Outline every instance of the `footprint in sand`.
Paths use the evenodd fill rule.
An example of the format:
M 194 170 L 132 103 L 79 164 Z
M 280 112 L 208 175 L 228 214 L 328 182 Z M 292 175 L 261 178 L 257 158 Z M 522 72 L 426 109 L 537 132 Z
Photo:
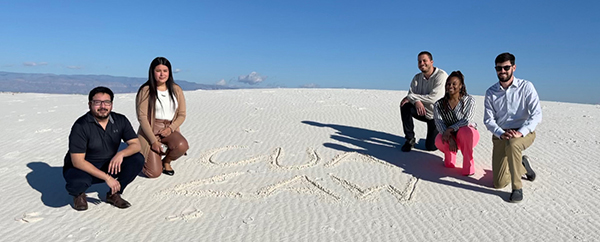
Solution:
M 244 219 L 241 221 L 245 224 L 248 224 L 249 225 L 253 223 L 254 222 L 254 218 L 252 217 L 248 217 Z
M 30 213 L 26 213 L 21 216 L 23 217 L 17 217 L 16 216 L 15 221 L 20 221 L 24 223 L 34 223 L 44 219 L 45 218 L 41 217 L 41 214 L 37 212 L 32 212 Z
M 182 220 L 187 222 L 187 221 L 199 218 L 203 215 L 203 212 L 197 209 L 194 209 L 194 210 L 186 212 L 184 212 L 178 215 L 172 215 L 165 218 L 165 220 L 169 221 Z

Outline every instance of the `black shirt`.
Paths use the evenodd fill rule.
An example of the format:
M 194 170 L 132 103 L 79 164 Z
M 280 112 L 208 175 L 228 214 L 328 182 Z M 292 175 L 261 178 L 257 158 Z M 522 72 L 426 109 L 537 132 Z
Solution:
M 66 155 L 64 161 L 64 170 L 73 167 L 70 153 L 85 153 L 85 160 L 95 164 L 109 162 L 118 151 L 122 139 L 125 142 L 138 137 L 131 125 L 129 121 L 124 115 L 113 112 L 109 113 L 109 121 L 105 129 L 98 123 L 92 114 L 89 112 L 77 119 L 72 127 L 69 137 L 69 150 Z

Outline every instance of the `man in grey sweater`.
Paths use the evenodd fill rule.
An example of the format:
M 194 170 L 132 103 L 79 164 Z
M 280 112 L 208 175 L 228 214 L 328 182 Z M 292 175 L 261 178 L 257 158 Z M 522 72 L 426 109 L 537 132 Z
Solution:
M 421 73 L 416 74 L 412 80 L 407 96 L 401 102 L 400 107 L 404 133 L 406 141 L 401 150 L 408 153 L 414 146 L 416 142 L 414 128 L 413 118 L 427 123 L 426 150 L 431 151 L 437 150 L 435 143 L 435 139 L 438 133 L 433 116 L 433 107 L 435 102 L 444 96 L 445 83 L 448 75 L 444 70 L 433 66 L 433 60 L 431 52 L 423 51 L 418 54 L 418 67 L 421 71 Z

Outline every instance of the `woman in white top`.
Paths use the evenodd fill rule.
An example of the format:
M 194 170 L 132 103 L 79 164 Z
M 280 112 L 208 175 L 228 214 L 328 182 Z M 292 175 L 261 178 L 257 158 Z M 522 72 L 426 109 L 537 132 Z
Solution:
M 149 76 L 148 81 L 139 88 L 136 98 L 136 110 L 138 119 L 140 126 L 138 133 L 139 138 L 142 148 L 142 152 L 146 160 L 143 172 L 146 176 L 152 178 L 160 176 L 161 172 L 168 175 L 174 175 L 174 171 L 170 163 L 185 154 L 189 147 L 187 141 L 180 132 L 180 127 L 184 121 L 186 116 L 186 103 L 181 87 L 174 82 L 171 65 L 169 61 L 163 57 L 157 57 L 152 62 L 149 69 Z
M 445 96 L 434 104 L 434 119 L 439 133 L 436 138 L 435 143 L 437 148 L 445 154 L 444 162 L 446 167 L 454 168 L 456 161 L 456 154 L 458 150 L 461 150 L 463 157 L 463 162 L 462 173 L 465 175 L 473 175 L 475 171 L 473 157 L 473 149 L 477 144 L 479 140 L 479 134 L 476 128 L 476 123 L 472 122 L 475 105 L 473 97 L 467 94 L 466 87 L 464 83 L 464 75 L 459 71 L 453 71 L 446 80 L 445 89 Z

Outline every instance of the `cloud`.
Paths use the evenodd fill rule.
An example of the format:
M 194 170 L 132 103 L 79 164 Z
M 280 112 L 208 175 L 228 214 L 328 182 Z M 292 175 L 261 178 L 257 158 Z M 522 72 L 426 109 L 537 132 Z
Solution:
M 299 87 L 304 88 L 317 88 L 321 87 L 317 84 L 313 83 L 308 83 L 310 84 L 305 84 Z
M 26 66 L 43 66 L 49 64 L 46 62 L 24 62 L 23 65 Z
M 222 79 L 215 84 L 221 86 L 226 86 L 227 84 L 227 83 L 225 79 Z
M 84 68 L 83 66 L 66 66 L 66 68 L 71 69 L 77 70 L 81 69 L 85 69 Z
M 177 73 L 181 71 L 181 69 L 177 69 L 179 68 L 175 69 L 174 68 L 173 73 Z
M 244 76 L 239 76 L 238 78 L 238 82 L 246 83 L 252 85 L 254 85 L 264 81 L 265 79 L 266 81 L 267 76 L 260 76 L 260 74 L 256 72 L 252 72 L 248 75 Z

